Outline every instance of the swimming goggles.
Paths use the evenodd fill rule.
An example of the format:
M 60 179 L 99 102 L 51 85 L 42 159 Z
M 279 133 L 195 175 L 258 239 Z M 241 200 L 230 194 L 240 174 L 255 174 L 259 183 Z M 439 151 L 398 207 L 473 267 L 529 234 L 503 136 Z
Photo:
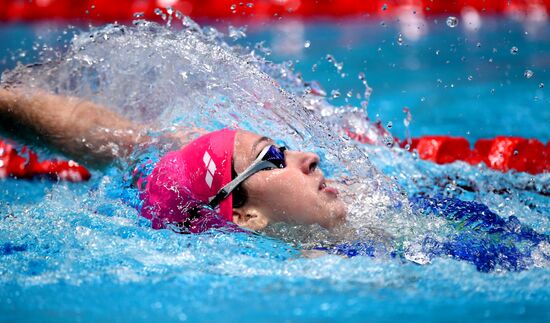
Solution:
M 249 177 L 262 170 L 281 168 L 285 168 L 286 166 L 284 151 L 288 148 L 283 146 L 279 147 L 270 144 L 263 149 L 253 163 L 234 179 L 223 187 L 214 197 L 209 204 L 212 208 L 216 207 L 219 203 L 230 195 L 232 191 Z

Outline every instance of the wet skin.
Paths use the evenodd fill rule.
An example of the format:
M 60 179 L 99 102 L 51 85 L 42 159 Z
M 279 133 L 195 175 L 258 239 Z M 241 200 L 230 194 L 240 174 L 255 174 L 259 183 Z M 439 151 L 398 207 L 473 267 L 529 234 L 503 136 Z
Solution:
M 242 184 L 248 193 L 248 199 L 244 206 L 233 209 L 233 220 L 238 225 L 255 230 L 261 230 L 271 223 L 284 222 L 294 224 L 318 224 L 328 229 L 334 228 L 345 221 L 346 213 L 346 207 L 343 201 L 338 197 L 338 190 L 327 185 L 322 171 L 318 168 L 319 156 L 313 153 L 287 150 L 285 153 L 286 167 L 281 169 L 274 169 L 261 171 L 253 175 Z M 275 144 L 271 139 L 246 131 L 238 131 L 236 135 L 233 161 L 236 172 L 241 173 L 253 162 L 264 147 Z

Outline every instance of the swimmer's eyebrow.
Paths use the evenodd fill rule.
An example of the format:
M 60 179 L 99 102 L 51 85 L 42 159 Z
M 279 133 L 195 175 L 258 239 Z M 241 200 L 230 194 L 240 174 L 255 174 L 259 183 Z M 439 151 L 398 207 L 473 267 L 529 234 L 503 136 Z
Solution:
M 253 144 L 252 149 L 251 151 L 253 155 L 253 159 L 256 158 L 257 154 L 254 153 L 257 151 L 258 144 L 259 145 L 263 142 L 271 142 L 272 140 L 271 138 L 263 136 L 263 137 L 260 138 Z

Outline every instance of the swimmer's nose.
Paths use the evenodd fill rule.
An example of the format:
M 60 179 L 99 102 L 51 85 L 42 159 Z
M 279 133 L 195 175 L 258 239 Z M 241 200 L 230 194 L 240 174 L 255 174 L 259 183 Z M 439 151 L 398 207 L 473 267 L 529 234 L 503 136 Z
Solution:
M 300 168 L 304 174 L 310 174 L 314 172 L 318 169 L 319 161 L 320 163 L 320 158 L 317 154 L 309 152 L 300 152 L 300 156 L 299 158 L 300 164 Z

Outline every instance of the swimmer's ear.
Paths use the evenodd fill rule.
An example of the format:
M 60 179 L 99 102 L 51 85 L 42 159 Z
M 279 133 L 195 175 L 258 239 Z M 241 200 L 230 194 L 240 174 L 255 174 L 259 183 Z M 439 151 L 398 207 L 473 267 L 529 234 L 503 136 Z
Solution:
M 260 230 L 266 227 L 269 222 L 267 218 L 257 210 L 252 208 L 233 208 L 233 222 L 238 225 L 252 230 Z

